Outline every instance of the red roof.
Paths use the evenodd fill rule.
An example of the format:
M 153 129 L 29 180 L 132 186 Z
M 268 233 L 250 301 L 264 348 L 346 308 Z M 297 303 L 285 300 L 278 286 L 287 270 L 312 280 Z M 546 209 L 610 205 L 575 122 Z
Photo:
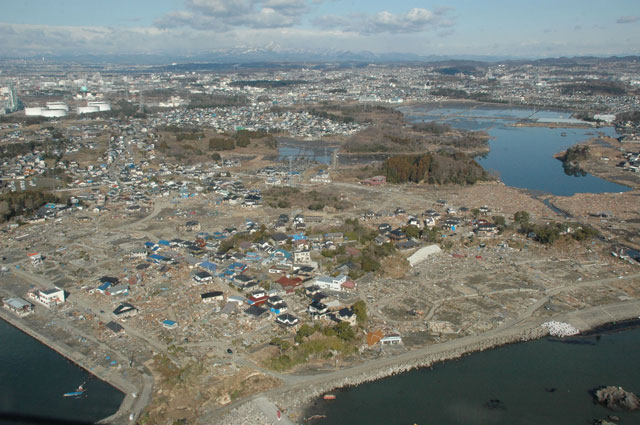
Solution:
M 268 296 L 264 295 L 266 296 L 259 297 L 255 297 L 251 296 L 248 298 L 249 302 L 250 305 L 254 305 L 258 306 L 263 304 L 267 302 Z
M 295 287 L 300 285 L 302 281 L 300 278 L 290 278 L 284 275 L 277 280 L 276 279 L 276 283 L 279 283 L 281 286 L 286 287 Z
M 348 280 L 343 283 L 342 284 L 341 286 L 348 289 L 353 289 L 356 287 L 356 283 L 355 282 L 351 280 Z

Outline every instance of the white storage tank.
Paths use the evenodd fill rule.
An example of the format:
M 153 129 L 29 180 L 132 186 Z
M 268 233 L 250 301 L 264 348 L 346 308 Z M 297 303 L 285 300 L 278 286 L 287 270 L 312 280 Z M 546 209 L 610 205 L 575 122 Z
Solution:
M 96 106 L 98 107 L 100 112 L 105 111 L 109 111 L 111 110 L 111 106 L 110 103 L 106 102 L 100 102 L 94 101 L 96 102 L 88 102 L 87 105 L 90 106 Z
M 46 107 L 51 110 L 63 110 L 67 112 L 69 111 L 69 108 L 67 104 L 63 102 L 47 102 Z
M 67 111 L 63 109 L 43 109 L 41 113 L 41 116 L 50 118 L 63 117 L 67 115 Z
M 77 108 L 77 114 L 87 114 L 99 112 L 100 110 L 98 106 L 81 106 Z
M 41 116 L 42 114 L 42 107 L 25 107 L 24 111 L 26 116 Z

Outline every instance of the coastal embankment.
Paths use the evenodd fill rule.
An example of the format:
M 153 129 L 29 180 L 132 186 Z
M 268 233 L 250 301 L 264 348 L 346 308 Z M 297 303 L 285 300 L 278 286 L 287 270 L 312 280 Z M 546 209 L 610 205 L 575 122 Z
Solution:
M 264 410 L 254 402 L 258 396 L 266 397 L 294 422 L 302 423 L 310 402 L 337 388 L 355 386 L 419 368 L 428 367 L 437 363 L 458 358 L 463 356 L 509 344 L 528 341 L 546 336 L 548 331 L 540 326 L 544 322 L 552 320 L 569 323 L 582 332 L 590 330 L 605 324 L 640 317 L 640 300 L 630 300 L 547 317 L 526 317 L 480 335 L 472 335 L 425 347 L 393 356 L 372 360 L 359 365 L 323 374 L 299 376 L 289 384 L 252 397 L 245 402 L 231 405 L 226 409 L 222 409 L 218 413 L 228 413 L 218 421 L 223 424 L 250 423 L 278 423 L 265 417 Z
M 129 416 L 132 412 L 137 418 L 149 402 L 152 394 L 153 380 L 151 375 L 137 369 L 129 368 L 126 377 L 117 368 L 110 368 L 95 364 L 84 354 L 67 345 L 47 336 L 44 330 L 34 328 L 25 319 L 16 317 L 4 309 L 0 309 L 0 318 L 21 331 L 58 353 L 96 377 L 122 392 L 125 396 L 118 410 L 110 416 L 100 421 L 101 423 L 118 424 L 130 423 Z

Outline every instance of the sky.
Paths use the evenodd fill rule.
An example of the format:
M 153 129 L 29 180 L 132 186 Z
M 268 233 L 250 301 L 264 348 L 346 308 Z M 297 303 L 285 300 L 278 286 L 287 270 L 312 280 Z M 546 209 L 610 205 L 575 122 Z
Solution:
M 0 57 L 82 54 L 155 54 L 184 56 L 210 53 L 230 49 L 248 49 L 340 51 L 458 56 L 473 55 L 530 58 L 589 55 L 640 55 L 640 0 L 454 0 L 435 2 L 427 0 L 396 0 L 392 2 L 376 0 L 24 0 L 15 1 L 0 0 L 3 4 L 0 16 Z

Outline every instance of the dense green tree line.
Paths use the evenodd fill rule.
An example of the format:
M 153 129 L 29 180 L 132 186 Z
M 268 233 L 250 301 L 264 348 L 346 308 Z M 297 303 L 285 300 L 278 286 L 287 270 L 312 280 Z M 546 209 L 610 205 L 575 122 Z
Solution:
M 190 101 L 188 108 L 194 109 L 199 108 L 233 107 L 234 106 L 244 106 L 248 104 L 248 100 L 245 96 L 239 95 L 224 95 L 202 94 L 192 94 L 190 97 Z
M 489 174 L 471 158 L 461 153 L 448 154 L 444 153 L 428 153 L 420 155 L 403 155 L 391 157 L 383 163 L 382 170 L 390 183 L 401 183 L 412 182 L 416 183 L 425 182 L 432 184 L 473 184 L 481 180 L 489 180 Z
M 59 202 L 58 198 L 54 195 L 48 192 L 38 191 L 29 191 L 14 192 L 8 193 L 0 195 L 0 222 L 5 222 L 16 216 L 23 215 L 30 215 L 37 211 L 40 207 L 49 202 Z

